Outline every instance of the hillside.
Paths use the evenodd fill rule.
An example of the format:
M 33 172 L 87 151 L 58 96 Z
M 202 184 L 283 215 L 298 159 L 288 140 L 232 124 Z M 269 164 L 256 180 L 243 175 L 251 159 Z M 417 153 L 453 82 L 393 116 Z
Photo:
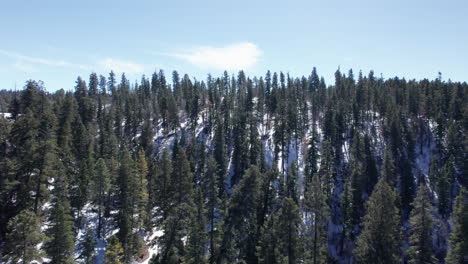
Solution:
M 206 81 L 198 81 L 174 72 L 170 83 L 162 70 L 132 85 L 123 74 L 119 83 L 112 71 L 107 78 L 92 72 L 87 83 L 79 76 L 73 91 L 48 92 L 41 81 L 28 81 L 21 92 L 1 91 L 0 97 L 0 254 L 5 263 L 162 263 L 459 263 L 468 257 L 467 218 L 468 121 L 467 84 L 442 80 L 441 76 L 434 80 L 384 79 L 369 75 L 335 72 L 335 84 L 327 85 L 314 68 L 310 76 L 293 77 L 288 74 L 267 72 L 265 76 L 248 77 L 241 71 L 235 76 L 208 77 Z

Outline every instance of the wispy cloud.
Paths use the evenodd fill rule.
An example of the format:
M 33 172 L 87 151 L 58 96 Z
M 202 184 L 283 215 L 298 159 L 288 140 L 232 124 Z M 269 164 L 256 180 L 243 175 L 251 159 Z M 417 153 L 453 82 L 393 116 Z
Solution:
M 30 72 L 28 73 L 37 72 L 40 71 L 35 67 L 33 65 L 20 61 L 18 61 L 13 64 L 13 66 L 14 68 L 24 72 Z
M 223 70 L 233 70 L 248 69 L 255 65 L 259 57 L 262 55 L 262 51 L 254 44 L 249 42 L 244 42 L 227 45 L 222 47 L 215 47 L 207 46 L 195 47 L 184 53 L 168 54 L 170 55 L 184 60 L 200 68 L 211 68 Z
M 89 70 L 91 68 L 85 65 L 72 63 L 62 60 L 53 60 L 39 57 L 35 57 L 29 56 L 14 52 L 1 49 L 0 50 L 0 54 L 13 58 L 17 60 L 16 64 L 21 65 L 25 65 L 24 62 L 49 66 L 60 67 L 70 67 L 77 68 L 85 70 Z M 34 66 L 30 66 L 28 67 L 32 67 Z
M 144 67 L 143 65 L 128 61 L 120 60 L 121 59 L 108 58 L 104 58 L 106 59 L 99 60 L 97 63 L 99 66 L 104 68 L 107 70 L 112 70 L 117 72 L 134 73 L 140 73 L 144 71 Z
M 111 70 L 118 72 L 133 73 L 139 73 L 143 72 L 145 67 L 143 65 L 132 62 L 108 57 L 106 58 L 100 59 L 89 65 L 78 64 L 63 60 L 55 60 L 39 57 L 30 56 L 15 52 L 6 50 L 0 49 L 0 54 L 11 58 L 15 60 L 15 61 L 11 66 L 16 69 L 25 72 L 39 72 L 40 66 L 61 67 L 75 68 L 88 71 L 96 69 Z

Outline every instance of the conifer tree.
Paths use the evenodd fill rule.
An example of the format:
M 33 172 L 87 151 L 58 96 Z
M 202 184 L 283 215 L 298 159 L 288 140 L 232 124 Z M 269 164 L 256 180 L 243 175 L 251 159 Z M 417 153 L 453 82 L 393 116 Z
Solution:
M 262 144 L 259 138 L 259 135 L 257 125 L 257 121 L 256 117 L 252 114 L 250 116 L 250 124 L 249 131 L 250 129 L 249 138 L 249 143 L 250 147 L 249 152 L 249 160 L 250 165 L 254 165 L 259 166 L 261 162 L 263 159 L 263 157 L 260 157 L 261 148 L 261 144 Z
M 316 130 L 316 126 L 314 123 L 312 126 L 312 133 L 311 137 L 309 141 L 309 148 L 307 152 L 304 176 L 305 178 L 305 192 L 308 187 L 308 184 L 312 182 L 313 177 L 318 171 L 317 161 L 319 157 L 317 146 L 318 140 L 318 136 Z
M 105 251 L 104 262 L 106 264 L 123 264 L 124 258 L 124 250 L 117 236 L 112 236 L 110 239 L 106 252 Z
M 332 146 L 329 140 L 325 140 L 322 144 L 320 153 L 321 153 L 320 167 L 319 171 L 319 175 L 321 179 L 327 200 L 330 198 L 335 180 L 335 167 L 333 155 L 333 151 Z
M 216 162 L 219 167 L 218 173 L 219 177 L 218 177 L 217 181 L 219 185 L 219 190 L 218 192 L 221 196 L 225 191 L 225 186 L 226 182 L 225 178 L 226 174 L 226 159 L 225 136 L 225 131 L 224 124 L 219 116 L 218 116 L 216 120 L 215 136 L 214 143 L 214 151 L 213 155 Z
M 285 197 L 288 197 L 292 199 L 297 203 L 299 198 L 297 187 L 298 171 L 297 163 L 295 162 L 294 161 L 288 169 L 288 172 L 286 180 L 285 189 Z
M 73 229 L 74 224 L 67 192 L 67 181 L 63 176 L 59 176 L 55 181 L 53 204 L 51 213 L 49 219 L 50 224 L 45 234 L 50 238 L 45 245 L 45 247 L 47 254 L 51 259 L 51 264 L 70 264 L 74 263 L 74 249 L 75 245 Z
M 301 254 L 302 250 L 302 242 L 300 237 L 301 225 L 302 224 L 300 212 L 298 207 L 296 203 L 293 199 L 289 198 L 285 198 L 282 204 L 281 208 L 278 213 L 278 219 L 277 226 L 278 234 L 277 239 L 279 255 L 279 262 L 282 263 L 292 263 L 290 264 L 300 263 L 302 258 Z
M 163 220 L 165 219 L 168 213 L 171 203 L 170 198 L 172 194 L 173 190 L 171 189 L 175 186 L 171 186 L 172 165 L 167 152 L 164 152 L 158 163 L 156 165 L 153 172 L 154 176 L 154 183 L 151 183 L 151 188 L 154 189 L 155 194 L 153 203 L 156 205 L 159 210 L 159 215 L 161 215 Z
M 313 264 L 317 264 L 326 263 L 327 247 L 327 225 L 329 214 L 325 195 L 324 195 L 319 176 L 317 174 L 313 176 L 312 180 L 308 185 L 307 192 L 304 193 L 304 210 L 308 219 L 306 219 L 306 223 L 311 223 L 306 226 L 307 233 L 305 244 L 305 250 L 306 258 Z
M 137 207 L 138 220 L 137 227 L 143 227 L 144 223 L 148 223 L 147 215 L 148 191 L 148 183 L 147 179 L 148 175 L 148 166 L 146 161 L 145 152 L 143 149 L 140 149 L 138 156 L 137 166 L 136 171 L 137 183 L 135 187 L 136 197 L 137 201 L 135 203 Z
M 248 150 L 246 124 L 247 124 L 246 115 L 241 106 L 238 106 L 236 110 L 234 119 L 235 119 L 233 130 L 233 144 L 232 165 L 234 170 L 233 174 L 231 178 L 231 187 L 234 187 L 241 180 L 244 173 L 248 166 Z
M 450 210 L 450 181 L 453 174 L 453 170 L 451 161 L 449 159 L 445 164 L 439 176 L 438 183 L 437 181 L 438 203 L 438 209 L 441 216 L 445 218 L 449 216 Z
M 371 141 L 370 136 L 366 133 L 364 137 L 363 156 L 363 166 L 364 172 L 367 177 L 365 177 L 365 191 L 370 194 L 375 184 L 377 183 L 378 179 L 378 171 L 375 159 L 372 152 Z
M 262 264 L 279 263 L 279 254 L 278 243 L 272 243 L 272 241 L 276 241 L 278 237 L 276 227 L 278 219 L 277 218 L 277 214 L 271 214 L 265 222 L 261 229 L 261 235 L 259 240 L 259 244 L 257 248 L 258 263 Z
M 24 263 L 29 263 L 33 260 L 42 256 L 43 254 L 39 248 L 38 250 L 38 244 L 42 242 L 45 238 L 45 236 L 41 234 L 39 218 L 31 210 L 24 210 L 10 220 L 8 224 L 8 232 L 6 236 L 6 248 L 4 257 L 4 261 L 8 261 L 9 258 L 15 263 L 19 263 L 20 259 Z
M 224 235 L 220 247 L 216 263 L 231 262 L 237 259 L 243 259 L 247 262 L 256 260 L 257 230 L 257 214 L 259 199 L 259 188 L 261 177 L 259 170 L 254 165 L 246 171 L 244 176 L 240 183 L 236 186 L 230 199 L 229 206 L 223 227 Z M 238 253 L 234 249 L 234 245 L 238 245 Z
M 455 201 L 454 212 L 453 217 L 454 229 L 450 235 L 448 252 L 445 260 L 447 264 L 459 264 L 466 263 L 468 256 L 468 193 L 466 188 L 462 188 L 460 192 Z
M 399 209 L 395 206 L 396 200 L 396 194 L 384 179 L 380 179 L 375 187 L 367 203 L 367 211 L 363 221 L 363 229 L 357 240 L 356 247 L 354 251 L 356 263 L 363 263 L 390 264 L 399 263 L 400 249 L 400 233 L 399 228 L 400 222 Z
M 343 214 L 342 224 L 343 226 L 342 235 L 343 235 L 342 239 L 342 243 L 341 245 L 342 247 L 345 239 L 350 239 L 354 238 L 353 236 L 354 224 L 355 224 L 353 220 L 353 208 L 355 207 L 353 204 L 353 195 L 352 197 L 353 191 L 351 185 L 351 181 L 347 180 L 344 184 L 343 194 L 342 195 L 341 202 L 341 206 Z
M 382 175 L 382 176 L 387 182 L 390 186 L 395 187 L 396 187 L 397 182 L 396 177 L 396 172 L 395 163 L 391 149 L 387 146 L 385 149 L 383 160 Z
M 206 216 L 208 227 L 209 250 L 210 256 L 209 262 L 213 264 L 214 260 L 216 251 L 219 245 L 219 241 L 221 230 L 221 222 L 223 213 L 221 200 L 218 191 L 219 191 L 218 187 L 219 185 L 217 181 L 218 169 L 217 164 L 213 157 L 209 157 L 207 163 L 207 167 L 206 172 L 204 176 L 204 180 L 203 187 L 205 199 Z
M 93 72 L 93 73 L 90 74 L 89 81 L 89 96 L 94 97 L 98 95 L 98 88 L 99 82 L 97 74 Z
M 95 246 L 97 242 L 96 241 L 94 236 L 94 232 L 91 228 L 87 228 L 83 237 L 79 244 L 79 248 L 81 252 L 80 257 L 80 258 L 84 260 L 84 263 L 89 264 L 93 264 L 93 259 L 95 255 Z
M 91 151 L 92 151 L 91 136 L 78 115 L 73 122 L 72 126 L 74 127 L 72 135 L 73 139 L 73 151 L 76 158 L 76 169 L 71 176 L 71 205 L 74 210 L 79 212 L 85 204 L 89 194 L 89 183 L 93 177 L 94 169 L 93 167 L 94 163 Z
M 193 203 L 193 199 L 192 174 L 190 170 L 190 166 L 185 154 L 185 151 L 177 145 L 175 145 L 173 153 L 173 167 L 170 185 L 174 188 L 169 199 L 170 206 L 167 212 L 167 215 L 162 224 L 165 231 L 163 236 L 158 239 L 161 246 L 161 251 L 154 263 L 177 263 L 183 259 L 184 255 L 182 239 L 188 233 L 188 229 L 190 222 L 190 218 L 194 210 Z
M 93 195 L 93 199 L 97 205 L 98 209 L 98 221 L 96 233 L 98 238 L 101 238 L 102 226 L 103 222 L 102 215 L 104 211 L 106 203 L 107 198 L 110 190 L 111 184 L 110 174 L 104 160 L 102 158 L 98 160 L 96 167 L 96 172 L 93 179 L 92 184 L 93 192 L 92 190 Z
M 124 249 L 125 258 L 125 262 L 129 262 L 132 259 L 134 250 L 133 239 L 133 230 L 136 226 L 136 220 L 135 218 L 137 195 L 135 191 L 137 184 L 134 162 L 126 146 L 124 146 L 120 156 L 120 163 L 118 179 L 119 214 L 117 216 L 117 221 L 119 229 L 118 237 L 121 242 Z
M 206 263 L 206 259 L 205 255 L 206 249 L 206 231 L 205 225 L 206 221 L 205 214 L 205 209 L 203 205 L 203 197 L 201 189 L 197 189 L 194 196 L 194 200 L 196 208 L 191 217 L 190 222 L 190 227 L 188 232 L 187 253 L 185 257 L 185 263 L 200 264 Z
M 413 209 L 412 209 L 410 217 L 410 226 L 411 233 L 410 240 L 410 246 L 408 250 L 408 254 L 410 259 L 410 263 L 418 264 L 429 263 L 436 263 L 437 261 L 433 255 L 432 234 L 434 226 L 434 220 L 432 216 L 433 210 L 430 200 L 430 194 L 428 189 L 424 183 L 420 183 L 417 195 L 412 204 Z

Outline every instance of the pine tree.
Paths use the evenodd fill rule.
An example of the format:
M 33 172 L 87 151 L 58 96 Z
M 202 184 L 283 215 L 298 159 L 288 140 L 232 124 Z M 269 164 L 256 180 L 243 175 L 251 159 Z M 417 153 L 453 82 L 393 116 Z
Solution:
M 357 163 L 353 169 L 350 176 L 350 187 L 349 191 L 351 192 L 351 205 L 350 203 L 351 211 L 351 222 L 353 226 L 359 224 L 360 219 L 364 212 L 364 204 L 363 195 L 365 186 L 363 182 L 365 176 L 360 163 Z
M 225 192 L 225 188 L 226 180 L 225 178 L 226 174 L 226 158 L 225 137 L 224 124 L 219 116 L 216 120 L 215 136 L 214 143 L 214 149 L 213 154 L 216 161 L 219 167 L 219 173 L 218 171 L 219 176 L 218 178 L 219 190 L 218 192 L 220 195 Z
M 292 199 L 297 203 L 299 198 L 297 187 L 298 171 L 297 163 L 295 162 L 294 161 L 288 169 L 288 172 L 286 180 L 285 189 L 285 197 L 288 197 Z
M 276 241 L 278 237 L 276 227 L 278 219 L 277 218 L 277 214 L 271 214 L 268 218 L 264 224 L 261 229 L 261 235 L 259 240 L 259 244 L 257 248 L 257 253 L 258 259 L 260 264 L 274 264 L 279 263 L 279 256 L 278 243 L 272 243 L 272 241 Z
M 325 140 L 322 144 L 320 153 L 321 153 L 320 167 L 319 171 L 319 175 L 321 179 L 327 200 L 331 198 L 332 190 L 335 180 L 335 171 L 336 173 L 333 155 L 333 151 L 332 146 L 329 140 Z
M 99 82 L 97 74 L 93 72 L 93 73 L 90 74 L 89 81 L 89 96 L 94 97 L 98 95 L 98 88 Z
M 92 187 L 93 199 L 97 205 L 98 209 L 98 223 L 96 232 L 99 239 L 101 236 L 103 222 L 102 215 L 104 211 L 106 203 L 107 198 L 110 190 L 111 184 L 110 174 L 104 160 L 102 158 L 97 161 L 96 168 L 96 172 L 92 181 Z
M 434 212 L 430 200 L 430 194 L 428 189 L 424 183 L 420 183 L 417 195 L 412 204 L 413 209 L 412 209 L 410 217 L 410 228 L 411 232 L 410 241 L 410 246 L 408 250 L 408 254 L 410 259 L 410 263 L 420 264 L 427 263 L 438 263 L 433 254 L 432 235 L 434 224 L 434 220 L 431 214 Z
M 354 238 L 354 234 L 353 232 L 354 228 L 353 213 L 355 207 L 353 203 L 353 190 L 351 186 L 351 181 L 347 180 L 344 184 L 343 194 L 341 200 L 341 206 L 343 214 L 342 225 L 343 225 L 342 236 L 342 241 L 341 247 L 346 239 L 350 240 Z
M 317 161 L 319 157 L 317 146 L 318 140 L 318 136 L 316 130 L 316 126 L 314 123 L 312 126 L 312 133 L 311 137 L 309 141 L 309 148 L 307 152 L 305 168 L 305 173 L 304 171 L 305 179 L 305 192 L 308 187 L 309 183 L 313 182 L 312 181 L 313 176 L 318 172 Z
M 234 187 L 242 178 L 246 169 L 248 168 L 248 154 L 247 133 L 246 124 L 247 126 L 246 113 L 243 111 L 242 106 L 238 106 L 235 112 L 234 121 L 235 119 L 233 130 L 233 144 L 232 165 L 234 171 L 231 177 L 231 187 Z
M 205 214 L 205 210 L 203 206 L 203 198 L 201 189 L 197 189 L 194 199 L 196 207 L 194 212 L 191 217 L 190 223 L 190 227 L 188 233 L 187 252 L 185 258 L 185 263 L 200 264 L 206 263 L 206 259 L 205 255 L 206 249 L 206 232 L 205 227 L 206 221 Z
M 95 253 L 95 247 L 96 243 L 97 243 L 95 239 L 94 232 L 91 228 L 87 228 L 84 236 L 80 242 L 79 244 L 79 248 L 81 252 L 80 254 L 80 258 L 84 260 L 84 263 L 89 264 L 93 264 L 93 260 Z
M 257 213 L 259 202 L 259 190 L 261 175 L 257 167 L 253 166 L 246 170 L 245 174 L 240 183 L 234 189 L 230 200 L 226 218 L 224 222 L 223 229 L 224 233 L 216 263 L 231 262 L 237 259 L 242 259 L 247 262 L 256 260 L 256 246 L 258 242 L 257 225 Z M 234 245 L 238 245 L 237 250 L 234 250 Z
M 254 165 L 258 166 L 260 165 L 262 160 L 263 160 L 263 157 L 260 157 L 261 147 L 261 143 L 262 144 L 259 138 L 259 136 L 257 124 L 257 120 L 255 116 L 251 114 L 250 117 L 250 124 L 249 131 L 250 129 L 249 138 L 249 146 L 250 144 L 249 155 L 250 165 Z
M 365 134 L 364 138 L 363 155 L 363 161 L 364 165 L 363 166 L 364 172 L 367 177 L 365 177 L 365 184 L 367 193 L 371 193 L 372 190 L 375 184 L 377 183 L 378 179 L 378 171 L 375 159 L 372 152 L 371 145 L 371 139 L 369 135 Z
M 92 153 L 92 136 L 86 128 L 85 125 L 77 115 L 72 125 L 74 127 L 72 135 L 73 141 L 74 156 L 76 157 L 76 169 L 71 176 L 71 205 L 74 210 L 79 212 L 84 206 L 89 195 L 89 183 L 93 177 L 94 169 L 93 167 L 94 163 Z
M 167 212 L 167 215 L 162 224 L 164 231 L 165 229 L 164 235 L 159 238 L 159 242 L 161 246 L 161 251 L 155 263 L 177 263 L 183 259 L 183 247 L 182 238 L 187 234 L 191 216 L 194 210 L 193 203 L 193 199 L 192 174 L 190 170 L 190 166 L 184 150 L 175 144 L 173 154 L 173 167 L 170 185 L 173 189 L 168 201 L 170 206 Z
M 440 175 L 437 183 L 438 201 L 438 209 L 441 216 L 445 218 L 449 216 L 450 212 L 450 181 L 452 177 L 453 173 L 452 162 L 451 164 L 450 160 L 445 163 L 445 164 Z
M 455 201 L 454 211 L 453 218 L 454 228 L 451 234 L 450 233 L 449 247 L 446 259 L 446 264 L 460 264 L 465 263 L 468 258 L 468 193 L 466 188 L 462 188 L 460 192 Z
M 110 241 L 109 240 L 107 249 L 105 253 L 105 257 L 104 263 L 107 264 L 123 264 L 124 256 L 124 250 L 117 236 L 111 236 Z
M 171 203 L 170 198 L 172 194 L 173 190 L 171 189 L 175 186 L 171 186 L 172 165 L 167 152 L 164 152 L 158 163 L 156 165 L 153 172 L 154 176 L 154 181 L 151 185 L 155 192 L 153 204 L 157 206 L 158 210 L 158 214 L 162 216 L 162 220 L 166 219 Z
M 46 252 L 51 259 L 51 264 L 61 264 L 74 263 L 74 249 L 75 245 L 73 229 L 74 224 L 67 192 L 67 180 L 63 177 L 56 178 L 54 192 L 53 207 L 49 219 L 50 224 L 45 234 L 50 238 L 45 245 Z
M 278 219 L 277 226 L 278 234 L 277 239 L 280 263 L 288 263 L 293 264 L 301 262 L 301 253 L 302 245 L 300 235 L 302 221 L 299 209 L 296 203 L 293 199 L 289 198 L 285 198 L 282 204 L 281 208 L 278 213 Z
M 148 183 L 147 179 L 148 175 L 148 167 L 145 156 L 145 151 L 141 148 L 138 155 L 137 167 L 136 172 L 137 181 L 136 188 L 135 193 L 136 191 L 136 200 L 137 198 L 136 204 L 137 208 L 138 220 L 137 227 L 143 227 L 144 223 L 148 222 L 147 208 L 148 198 Z
M 132 259 L 134 251 L 133 239 L 133 230 L 136 226 L 136 221 L 135 216 L 137 195 L 134 190 L 137 188 L 137 184 L 134 161 L 131 157 L 129 152 L 126 146 L 124 146 L 121 152 L 120 159 L 120 163 L 118 181 L 119 214 L 117 216 L 117 221 L 119 229 L 118 236 L 123 245 L 125 258 L 125 262 L 128 262 Z
M 47 186 L 49 179 L 54 178 L 57 158 L 56 137 L 56 118 L 49 99 L 43 90 L 42 82 L 28 81 L 26 85 L 26 89 L 21 93 L 21 106 L 23 113 L 14 123 L 11 130 L 10 141 L 12 145 L 12 160 L 16 166 L 15 171 L 17 180 L 25 183 L 15 188 L 17 199 L 19 209 L 26 209 L 32 206 L 34 212 L 38 215 L 44 201 L 48 200 L 49 192 Z
M 383 160 L 382 176 L 387 182 L 390 186 L 395 187 L 397 182 L 396 177 L 396 172 L 395 163 L 391 149 L 387 146 L 385 149 Z
M 45 238 L 40 231 L 40 222 L 38 217 L 31 210 L 23 210 L 8 222 L 8 231 L 5 241 L 6 250 L 5 251 L 4 260 L 8 262 L 9 258 L 15 263 L 19 263 L 20 259 L 24 263 L 29 263 L 33 260 L 42 256 L 44 254 L 38 248 L 38 244 L 42 242 Z
M 304 210 L 308 219 L 306 219 L 306 223 L 311 223 L 306 226 L 307 233 L 306 237 L 306 258 L 313 264 L 326 263 L 327 249 L 327 226 L 329 214 L 325 196 L 323 192 L 323 188 L 318 175 L 314 175 L 312 180 L 308 185 L 307 190 L 304 194 Z
M 395 206 L 396 200 L 396 194 L 383 178 L 376 185 L 367 203 L 367 211 L 363 221 L 363 229 L 357 240 L 356 247 L 354 251 L 356 263 L 363 263 L 390 264 L 399 263 L 400 247 L 400 233 L 399 228 L 400 222 L 399 209 Z
M 219 191 L 218 187 L 219 185 L 217 181 L 218 169 L 216 161 L 213 157 L 209 157 L 207 161 L 207 168 L 204 176 L 204 180 L 203 187 L 205 199 L 206 216 L 208 228 L 209 249 L 210 257 L 209 262 L 214 264 L 216 250 L 219 246 L 219 241 L 221 230 L 221 224 L 223 211 L 222 208 L 222 203 L 218 191 Z M 221 198 L 227 199 L 223 197 Z

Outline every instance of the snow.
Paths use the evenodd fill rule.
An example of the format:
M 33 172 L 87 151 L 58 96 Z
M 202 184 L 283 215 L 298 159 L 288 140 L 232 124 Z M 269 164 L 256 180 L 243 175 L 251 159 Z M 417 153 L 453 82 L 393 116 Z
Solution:
M 273 118 L 265 114 L 262 122 L 258 122 L 257 126 L 263 147 L 267 166 L 271 168 L 276 167 L 281 172 L 284 158 L 285 172 L 293 162 L 297 162 L 299 170 L 298 185 L 299 190 L 303 190 L 304 166 L 304 156 L 307 152 L 308 142 L 312 132 L 312 124 L 309 124 L 307 131 L 303 131 L 304 137 L 295 139 L 294 136 L 287 144 L 286 153 L 278 153 L 277 161 L 274 160 L 275 147 L 273 138 L 274 132 Z M 343 242 L 341 238 L 343 230 L 342 222 L 343 216 L 340 203 L 344 181 L 343 172 L 349 160 L 350 136 L 348 130 L 341 148 L 344 158 L 344 164 L 339 165 L 338 172 L 330 203 L 330 219 L 328 225 L 328 248 L 331 255 L 341 263 L 349 263 L 354 244 L 348 241 Z M 153 139 L 155 144 L 155 152 L 158 156 L 165 151 L 171 151 L 176 139 L 180 139 L 183 133 L 189 137 L 193 132 L 198 142 L 205 141 L 207 150 L 211 149 L 212 145 L 214 130 L 208 131 L 207 111 L 203 110 L 199 114 L 196 127 L 191 131 L 189 118 L 180 112 L 180 127 L 174 131 L 165 132 L 160 121 L 156 126 Z M 415 177 L 424 176 L 427 184 L 431 187 L 428 176 L 432 152 L 436 148 L 432 134 L 436 124 L 429 120 L 427 124 L 429 133 L 428 138 L 416 138 L 415 160 L 413 170 Z M 362 124 L 363 129 L 370 137 L 378 166 L 381 166 L 385 145 L 383 138 L 383 117 L 374 112 L 367 113 L 373 116 L 372 120 Z M 81 212 L 83 219 L 78 231 L 77 243 L 83 238 L 86 228 L 96 229 L 97 223 L 97 209 L 90 204 L 86 204 Z M 118 230 L 109 219 L 104 219 L 103 230 L 105 234 L 102 239 L 96 239 L 97 243 L 95 248 L 97 264 L 103 262 L 106 246 L 106 240 L 116 234 Z M 159 247 L 156 240 L 164 234 L 163 230 L 156 228 L 150 232 L 141 234 L 148 248 L 149 257 L 140 263 L 148 264 L 151 258 L 159 253 Z M 229 194 L 231 193 L 230 186 L 230 178 L 233 172 L 232 159 L 233 152 L 230 148 L 227 168 L 228 172 L 226 186 Z M 322 124 L 317 121 L 315 125 L 318 137 L 318 149 L 323 141 Z M 450 228 L 446 222 L 439 228 L 444 232 L 449 232 Z M 43 208 L 44 212 L 50 209 L 50 203 L 44 203 Z M 1 117 L 6 118 L 12 115 L 8 113 L 0 113 Z M 118 211 L 112 211 L 110 215 L 115 215 Z M 79 252 L 75 252 L 75 256 L 79 256 Z M 433 192 L 436 200 L 438 196 Z M 355 231 L 359 232 L 359 226 Z M 48 224 L 44 223 L 43 228 Z M 421 142 L 430 142 L 421 144 Z M 186 242 L 186 236 L 183 241 Z
M 144 240 L 149 247 L 148 250 L 149 254 L 148 258 L 144 260 L 141 264 L 148 264 L 152 257 L 158 254 L 159 252 L 159 248 L 157 244 L 155 243 L 154 243 L 157 238 L 161 237 L 164 233 L 164 230 L 154 229 L 148 236 L 144 238 Z
M 5 119 L 10 119 L 12 117 L 12 113 L 4 112 L 5 113 L 0 113 L 0 117 L 4 118 Z

